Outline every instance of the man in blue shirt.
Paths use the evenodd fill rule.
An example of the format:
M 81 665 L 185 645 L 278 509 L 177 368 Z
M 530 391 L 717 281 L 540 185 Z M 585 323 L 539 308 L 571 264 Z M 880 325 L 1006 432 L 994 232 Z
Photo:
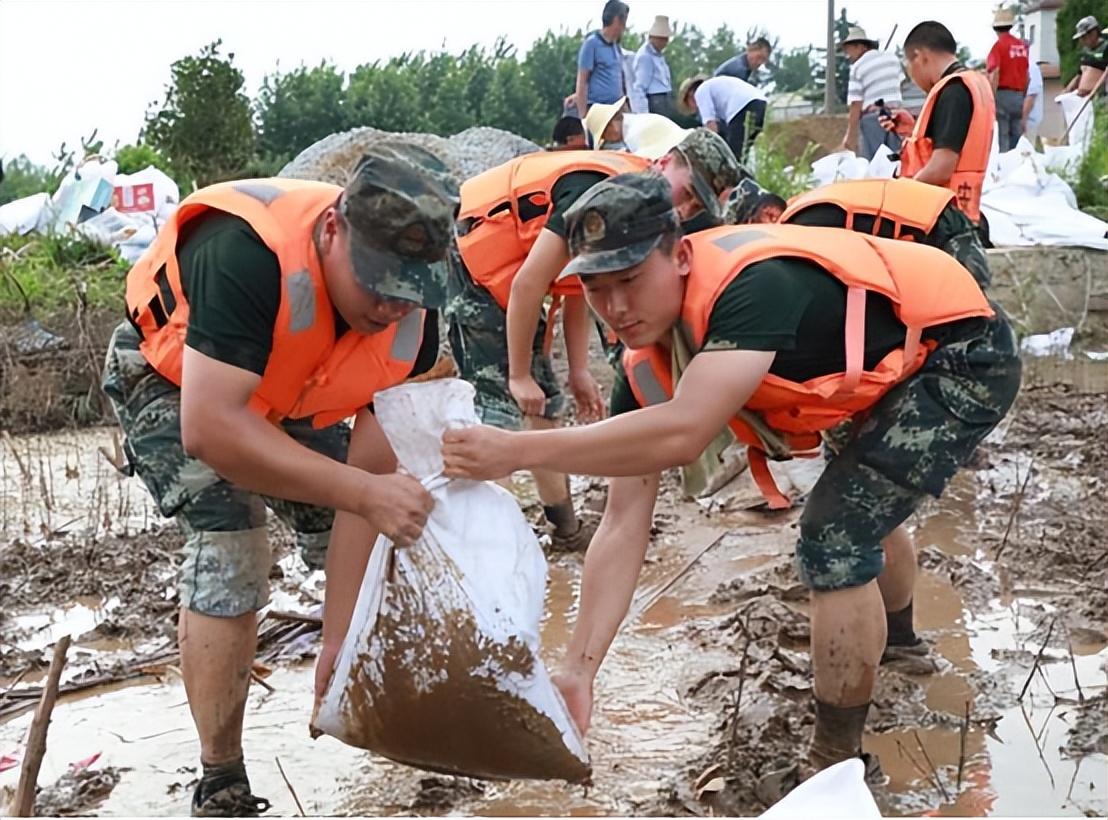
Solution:
M 772 50 L 770 42 L 764 37 L 759 37 L 747 45 L 746 52 L 735 56 L 721 64 L 715 71 L 713 76 L 732 76 L 757 86 L 757 73 L 759 68 L 767 63 Z
M 589 33 L 582 44 L 578 57 L 578 70 L 574 99 L 577 115 L 583 119 L 590 105 L 597 103 L 611 104 L 625 95 L 622 62 L 622 53 L 619 42 L 626 28 L 629 6 L 618 0 L 608 0 L 602 14 L 602 29 Z
M 634 68 L 634 82 L 630 98 L 632 113 L 657 113 L 674 119 L 676 114 L 674 109 L 672 95 L 673 90 L 670 69 L 662 53 L 668 44 L 672 34 L 668 17 L 658 15 L 647 35 L 647 40 L 636 53 Z

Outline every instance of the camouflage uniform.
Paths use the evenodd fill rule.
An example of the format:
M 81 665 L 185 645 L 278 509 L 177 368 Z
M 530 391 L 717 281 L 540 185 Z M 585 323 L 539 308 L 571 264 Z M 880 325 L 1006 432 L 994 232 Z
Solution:
M 964 320 L 942 328 L 939 344 L 921 370 L 889 392 L 859 419 L 858 431 L 832 459 L 810 495 L 802 516 L 796 556 L 800 579 L 814 590 L 830 590 L 862 585 L 877 577 L 884 565 L 883 539 L 905 520 L 927 495 L 939 496 L 949 480 L 1008 411 L 1019 389 L 1021 365 L 1015 335 L 1003 310 L 994 304 L 995 317 Z M 657 245 L 660 233 L 673 230 L 673 220 L 658 206 L 658 188 L 626 175 L 598 184 L 567 213 L 570 248 L 575 257 L 564 273 L 584 275 L 628 268 L 641 262 Z M 975 253 L 961 223 L 953 219 L 945 242 L 949 247 Z M 609 226 L 614 224 L 621 228 L 614 243 Z
M 450 253 L 450 267 L 445 314 L 452 353 L 458 367 L 460 377 L 473 384 L 476 390 L 475 405 L 482 422 L 502 429 L 517 430 L 523 426 L 523 414 L 508 387 L 508 353 L 506 337 L 506 314 L 487 289 L 474 282 L 456 249 Z M 542 350 L 547 327 L 545 318 L 540 318 L 532 347 L 531 374 L 546 397 L 543 416 L 548 419 L 560 418 L 564 407 L 564 396 L 554 374 L 552 361 Z
M 125 435 L 124 449 L 132 469 L 146 485 L 163 516 L 176 518 L 186 535 L 178 581 L 180 605 L 205 615 L 232 618 L 258 609 L 267 604 L 272 557 L 266 534 L 266 507 L 294 530 L 301 556 L 310 568 L 322 569 L 335 511 L 249 492 L 220 477 L 208 464 L 185 453 L 181 436 L 181 388 L 155 371 L 141 351 L 139 335 L 129 322 L 117 326 L 109 344 L 101 383 Z M 437 308 L 445 298 L 446 266 L 442 259 L 451 241 L 453 214 L 456 209 L 456 185 L 436 158 L 416 146 L 386 141 L 375 146 L 354 171 L 341 203 L 350 238 L 350 255 L 355 279 L 362 287 L 381 296 Z M 280 427 L 300 445 L 344 463 L 352 431 L 344 422 L 314 430 L 310 419 L 285 420 Z M 265 192 L 264 180 L 243 186 Z
M 515 431 L 522 426 L 523 416 L 508 387 L 508 356 L 506 336 L 506 313 L 487 290 L 475 282 L 457 251 L 451 253 L 451 269 L 445 315 L 448 321 L 450 345 L 461 377 L 475 385 L 477 412 L 485 424 Z M 718 197 L 748 173 L 739 165 L 722 137 L 704 128 L 693 129 L 674 150 L 692 170 L 692 188 L 708 219 L 716 225 L 723 215 Z M 547 318 L 540 318 L 532 347 L 532 375 L 546 397 L 544 418 L 555 419 L 563 413 L 565 398 L 554 374 L 552 361 L 541 352 L 547 329 Z M 603 348 L 610 363 L 617 361 L 622 352 L 622 344 L 608 341 L 605 329 L 598 323 Z

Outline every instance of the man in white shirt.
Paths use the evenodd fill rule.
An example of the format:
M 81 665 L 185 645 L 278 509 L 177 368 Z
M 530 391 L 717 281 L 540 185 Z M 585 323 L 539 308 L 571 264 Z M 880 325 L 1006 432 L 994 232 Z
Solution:
M 1023 105 L 1023 134 L 1034 144 L 1038 136 L 1038 131 L 1041 126 L 1044 113 L 1044 101 L 1043 77 L 1040 66 L 1041 62 L 1029 62 L 1029 81 Z
M 744 163 L 752 143 L 764 126 L 767 99 L 765 93 L 753 85 L 738 78 L 724 75 L 708 78 L 703 75 L 698 75 L 684 81 L 679 89 L 678 104 L 686 113 L 697 113 L 704 127 L 723 135 L 739 163 Z
M 891 113 L 902 106 L 900 84 L 902 73 L 900 62 L 894 54 L 880 50 L 878 41 L 868 38 L 862 28 L 853 25 L 839 45 L 851 64 L 847 97 L 849 108 L 848 128 L 840 150 L 854 150 L 860 158 L 872 159 L 880 145 L 887 145 L 894 153 L 900 150 L 902 138 L 893 132 L 886 131 L 877 123 L 882 106 Z

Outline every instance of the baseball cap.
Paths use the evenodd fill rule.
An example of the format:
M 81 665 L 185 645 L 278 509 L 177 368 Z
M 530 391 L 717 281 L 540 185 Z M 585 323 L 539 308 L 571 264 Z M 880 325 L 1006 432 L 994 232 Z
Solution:
M 593 186 L 566 212 L 567 238 L 572 259 L 559 277 L 603 273 L 625 269 L 641 263 L 658 245 L 664 234 L 679 231 L 679 221 L 672 203 L 672 190 L 664 177 L 656 174 L 620 174 Z
M 723 207 L 720 201 L 721 195 L 751 175 L 738 161 L 726 142 L 720 135 L 705 128 L 695 128 L 673 150 L 683 158 L 691 171 L 693 189 L 697 199 L 711 218 L 718 223 L 723 215 Z
M 363 288 L 383 297 L 411 302 L 426 308 L 440 307 L 445 303 L 447 272 L 446 256 L 453 237 L 453 225 L 458 206 L 457 183 L 441 160 L 423 148 L 400 140 L 377 142 L 355 167 L 341 199 L 341 211 L 349 226 L 351 259 L 356 280 Z
M 1075 34 L 1072 39 L 1078 39 L 1092 31 L 1100 28 L 1100 24 L 1095 16 L 1090 15 L 1080 19 L 1076 25 Z

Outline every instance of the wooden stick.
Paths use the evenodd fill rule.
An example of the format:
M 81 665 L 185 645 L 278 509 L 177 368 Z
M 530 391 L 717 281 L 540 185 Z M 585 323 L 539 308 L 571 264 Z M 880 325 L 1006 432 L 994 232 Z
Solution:
M 285 773 L 278 757 L 275 756 L 275 761 L 279 771 L 289 791 L 293 798 L 298 810 L 298 815 L 302 817 L 306 816 L 305 812 L 294 788 Z
M 956 792 L 960 794 L 962 784 L 963 772 L 966 760 L 966 748 L 968 733 L 970 725 L 970 720 L 971 700 L 965 701 L 965 708 L 964 719 L 960 730 L 959 747 L 960 748 L 957 775 L 957 783 Z
M 1012 527 L 1019 513 L 1028 484 L 1033 473 L 1034 461 L 1034 454 L 1028 466 L 1028 472 L 1022 484 L 1014 501 L 1012 512 L 1010 516 L 1001 542 L 994 557 L 994 561 L 998 561 L 1005 550 Z M 1017 482 L 1018 480 L 1018 464 L 1017 466 Z
M 1056 615 L 1050 623 L 1046 637 L 1036 657 L 1032 668 L 1022 688 L 1019 696 L 1016 702 L 1021 703 L 1034 676 L 1039 667 L 1046 648 L 1052 635 L 1056 620 Z
M 658 589 L 640 606 L 636 606 L 632 617 L 625 619 L 624 624 L 636 619 L 650 609 L 669 589 L 686 575 L 696 564 L 704 554 L 723 540 L 727 533 L 724 533 L 700 549 L 680 570 Z
M 250 673 L 251 680 L 260 685 L 270 693 L 276 692 L 276 689 L 257 673 L 252 670 Z
M 1084 703 L 1085 699 L 1079 681 L 1070 632 L 1067 624 L 1066 629 L 1067 644 L 1069 655 L 1075 686 L 1077 690 L 1079 703 Z
M 731 725 L 730 740 L 728 751 L 728 772 L 734 772 L 736 751 L 738 743 L 738 727 L 740 715 L 740 708 L 750 643 L 749 638 L 744 646 L 744 651 L 740 663 L 739 678 Z
M 935 782 L 943 796 L 945 802 L 950 802 L 950 796 L 943 785 L 936 768 L 920 738 L 918 731 L 914 729 L 913 733 L 919 747 L 926 761 L 931 768 L 931 772 Z
M 271 610 L 266 613 L 265 617 L 278 621 L 316 625 L 322 625 L 322 618 L 317 615 L 308 614 L 275 610 Z
M 51 716 L 57 697 L 60 678 L 71 641 L 70 636 L 66 635 L 60 638 L 55 646 L 53 656 L 48 673 L 47 681 L 30 727 L 26 751 L 16 792 L 11 807 L 12 817 L 34 817 L 34 804 L 37 787 L 37 780 L 46 747 L 47 734 Z

